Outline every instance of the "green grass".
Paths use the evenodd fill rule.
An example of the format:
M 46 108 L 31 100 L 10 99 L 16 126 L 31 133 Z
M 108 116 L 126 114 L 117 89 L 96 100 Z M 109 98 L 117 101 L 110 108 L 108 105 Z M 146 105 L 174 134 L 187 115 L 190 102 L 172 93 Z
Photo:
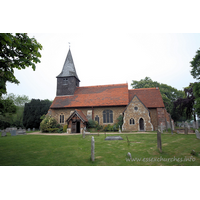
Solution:
M 193 149 L 199 153 L 200 151 L 200 140 L 196 139 L 196 135 L 192 134 L 190 135 L 162 134 L 162 153 L 159 152 L 157 148 L 157 134 L 140 134 L 129 134 L 128 136 L 129 140 L 137 142 L 128 144 L 126 139 L 126 135 L 121 134 L 121 137 L 125 140 L 117 140 L 109 141 L 111 140 L 104 141 L 105 137 L 102 133 L 98 136 L 94 136 L 95 140 L 95 162 L 90 161 L 91 149 L 91 136 L 87 136 L 83 139 L 81 135 L 59 136 L 49 135 L 27 135 L 11 136 L 9 133 L 7 137 L 0 137 L 0 166 L 161 166 L 159 165 L 172 166 L 174 165 L 179 166 L 183 165 L 186 166 L 200 166 L 200 156 L 193 156 L 190 154 Z M 129 151 L 132 154 L 132 158 L 142 159 L 137 161 L 130 160 L 130 162 L 126 156 Z M 186 158 L 190 160 L 186 161 L 180 162 Z M 169 159 L 168 161 L 164 161 L 159 159 Z M 174 158 L 178 159 L 173 161 L 169 160 Z M 193 158 L 194 162 L 190 159 Z

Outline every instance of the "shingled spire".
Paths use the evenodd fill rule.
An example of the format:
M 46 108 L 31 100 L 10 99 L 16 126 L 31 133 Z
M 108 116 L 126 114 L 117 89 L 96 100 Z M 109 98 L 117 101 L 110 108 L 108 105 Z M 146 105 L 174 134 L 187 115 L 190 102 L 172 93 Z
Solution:
M 57 96 L 73 95 L 75 91 L 76 87 L 79 87 L 79 83 L 80 81 L 76 72 L 76 71 L 72 56 L 70 49 L 69 49 L 63 68 L 60 74 L 56 77 L 57 79 Z
M 57 77 L 57 78 L 60 77 L 69 77 L 74 76 L 80 81 L 76 72 L 75 66 L 73 60 L 72 55 L 70 49 L 69 49 L 64 65 L 62 71 Z

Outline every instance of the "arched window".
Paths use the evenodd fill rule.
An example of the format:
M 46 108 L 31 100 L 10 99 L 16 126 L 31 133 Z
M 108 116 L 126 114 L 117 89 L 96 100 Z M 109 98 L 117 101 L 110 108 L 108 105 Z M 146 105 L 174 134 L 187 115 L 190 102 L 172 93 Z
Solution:
M 130 122 L 131 126 L 133 124 L 135 124 L 133 117 L 132 119 L 131 117 Z
M 64 114 L 62 112 L 60 115 L 60 123 L 64 123 Z
M 113 123 L 113 111 L 111 110 L 104 110 L 103 113 L 103 123 Z

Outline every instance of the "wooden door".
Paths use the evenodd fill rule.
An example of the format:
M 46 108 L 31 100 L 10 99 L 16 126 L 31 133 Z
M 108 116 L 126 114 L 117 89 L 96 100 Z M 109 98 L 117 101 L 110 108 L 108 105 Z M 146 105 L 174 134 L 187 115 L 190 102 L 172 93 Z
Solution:
M 142 130 L 143 132 L 144 128 L 144 121 L 141 117 L 139 121 L 140 130 Z
M 76 133 L 76 122 L 72 122 L 72 133 Z

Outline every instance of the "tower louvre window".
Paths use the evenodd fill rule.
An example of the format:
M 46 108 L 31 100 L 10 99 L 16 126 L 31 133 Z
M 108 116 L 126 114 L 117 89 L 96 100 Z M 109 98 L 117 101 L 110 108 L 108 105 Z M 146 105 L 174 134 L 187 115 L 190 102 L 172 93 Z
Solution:
M 65 78 L 63 80 L 63 85 L 68 85 L 68 80 L 69 79 Z

